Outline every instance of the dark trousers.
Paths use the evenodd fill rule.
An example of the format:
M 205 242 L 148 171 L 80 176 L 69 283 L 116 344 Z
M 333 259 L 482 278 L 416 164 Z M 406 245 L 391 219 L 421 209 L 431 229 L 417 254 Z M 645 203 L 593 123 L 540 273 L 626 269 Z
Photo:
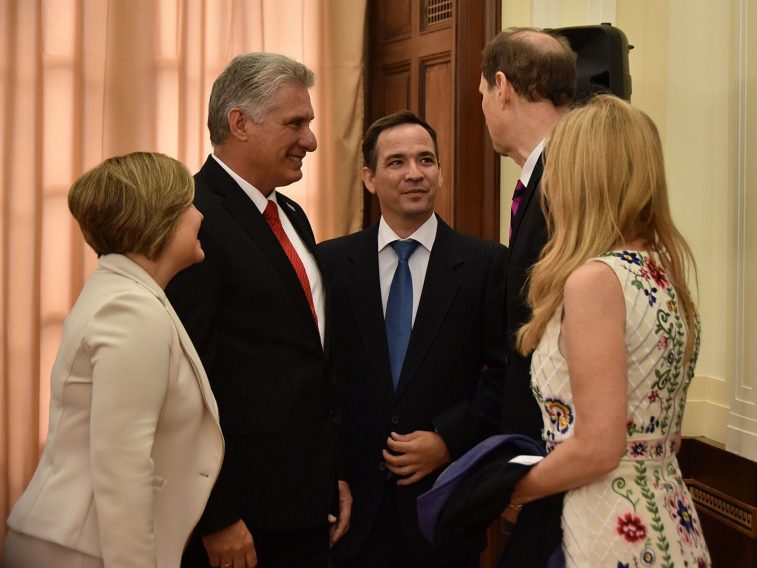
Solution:
M 452 547 L 447 546 L 433 547 L 425 541 L 420 532 L 415 517 L 410 521 L 403 519 L 397 506 L 395 480 L 389 480 L 385 489 L 380 507 L 370 533 L 356 555 L 348 559 L 332 557 L 331 568 L 478 568 L 479 559 L 485 540 L 472 542 L 462 546 Z
M 258 560 L 257 568 L 328 568 L 329 564 L 328 555 L 328 547 L 329 537 L 328 526 L 325 524 L 321 527 L 293 530 L 276 530 L 250 529 L 253 539 Z M 210 564 L 201 539 L 198 535 L 193 534 L 183 556 L 181 568 L 208 568 Z

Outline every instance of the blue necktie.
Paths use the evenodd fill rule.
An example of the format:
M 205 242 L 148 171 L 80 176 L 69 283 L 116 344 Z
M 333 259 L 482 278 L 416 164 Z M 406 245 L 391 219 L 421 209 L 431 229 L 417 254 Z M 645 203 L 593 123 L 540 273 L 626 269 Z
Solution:
M 394 388 L 396 391 L 399 380 L 411 334 L 412 326 L 413 297 L 412 280 L 408 264 L 408 260 L 420 243 L 414 240 L 402 241 L 398 240 L 390 244 L 398 256 L 398 263 L 392 281 L 387 302 L 385 320 L 389 357 Z

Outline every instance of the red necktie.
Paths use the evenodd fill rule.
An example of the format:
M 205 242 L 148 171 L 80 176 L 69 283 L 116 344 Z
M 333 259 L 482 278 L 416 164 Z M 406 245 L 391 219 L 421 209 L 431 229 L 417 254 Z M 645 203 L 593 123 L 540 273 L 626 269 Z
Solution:
M 514 223 L 516 218 L 519 207 L 523 199 L 525 192 L 526 188 L 523 184 L 520 179 L 519 179 L 514 190 L 511 207 L 511 218 L 509 234 L 509 240 L 512 241 L 512 235 Z
M 263 214 L 266 220 L 287 256 L 295 271 L 299 279 L 315 321 L 317 327 L 318 320 L 313 300 L 308 277 L 305 269 L 300 258 L 288 237 L 281 223 L 276 203 L 269 199 Z

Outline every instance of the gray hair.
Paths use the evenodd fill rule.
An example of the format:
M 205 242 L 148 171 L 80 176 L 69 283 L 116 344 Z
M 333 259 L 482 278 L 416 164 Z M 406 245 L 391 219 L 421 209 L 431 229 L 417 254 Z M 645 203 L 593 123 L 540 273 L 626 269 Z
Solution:
M 274 104 L 277 90 L 286 82 L 298 83 L 307 88 L 313 87 L 315 78 L 313 72 L 303 64 L 283 55 L 263 52 L 254 52 L 236 56 L 214 82 L 209 101 L 208 124 L 211 143 L 215 146 L 222 144 L 229 134 L 228 114 L 233 107 L 242 108 L 256 124 L 262 122 L 266 114 Z

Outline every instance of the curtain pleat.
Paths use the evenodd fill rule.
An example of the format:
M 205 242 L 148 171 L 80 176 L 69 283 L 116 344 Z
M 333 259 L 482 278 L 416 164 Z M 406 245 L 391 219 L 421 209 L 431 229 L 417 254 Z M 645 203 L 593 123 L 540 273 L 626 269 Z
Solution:
M 306 159 L 304 180 L 282 190 L 305 208 L 320 240 L 358 230 L 362 217 L 359 147 L 363 129 L 362 52 L 366 0 L 0 0 L 0 77 L 0 121 L 3 143 L 0 152 L 0 441 L 0 536 L 5 534 L 5 519 L 34 471 L 48 429 L 49 377 L 60 339 L 63 320 L 97 261 L 67 210 L 67 191 L 74 179 L 109 156 L 141 150 L 163 152 L 184 162 L 192 172 L 198 170 L 211 150 L 206 127 L 208 99 L 213 80 L 236 53 L 264 50 L 282 52 L 310 66 L 317 74 L 312 95 L 316 116 L 313 128 L 319 140 L 318 150 Z

